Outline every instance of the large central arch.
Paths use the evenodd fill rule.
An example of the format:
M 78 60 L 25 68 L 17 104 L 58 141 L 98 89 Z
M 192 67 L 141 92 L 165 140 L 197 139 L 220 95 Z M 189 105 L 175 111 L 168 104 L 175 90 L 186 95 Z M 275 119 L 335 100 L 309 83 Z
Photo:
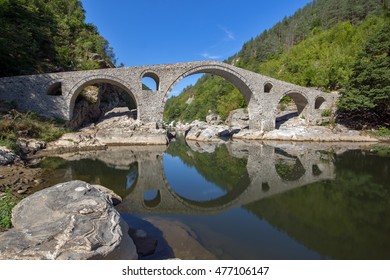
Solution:
M 124 81 L 114 76 L 106 75 L 92 75 L 94 76 L 89 76 L 82 79 L 75 84 L 69 92 L 69 109 L 68 113 L 69 119 L 72 119 L 74 111 L 74 108 L 76 100 L 81 91 L 87 86 L 100 83 L 105 83 L 113 85 L 119 87 L 131 96 L 135 102 L 138 109 L 139 103 L 133 89 Z
M 165 97 L 164 101 L 166 101 L 171 91 L 172 91 L 176 84 L 186 77 L 191 76 L 189 75 L 204 73 L 213 74 L 221 77 L 232 83 L 240 92 L 243 95 L 246 102 L 248 105 L 255 91 L 250 84 L 242 75 L 230 68 L 222 65 L 214 64 L 205 65 L 197 66 L 191 69 L 184 72 L 172 82 L 165 94 Z

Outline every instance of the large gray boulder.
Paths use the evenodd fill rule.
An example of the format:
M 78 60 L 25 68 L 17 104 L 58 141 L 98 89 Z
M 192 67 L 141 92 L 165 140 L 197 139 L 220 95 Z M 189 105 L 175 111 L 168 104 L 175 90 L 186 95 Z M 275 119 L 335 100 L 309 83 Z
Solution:
M 82 181 L 68 181 L 40 191 L 24 199 L 13 208 L 12 215 L 12 222 L 15 227 L 0 235 L 0 259 L 73 259 L 77 260 L 90 259 L 138 259 L 135 246 L 127 233 L 128 229 L 126 224 L 122 221 L 118 212 L 114 209 L 113 202 L 121 199 L 112 192 L 101 186 L 90 185 Z

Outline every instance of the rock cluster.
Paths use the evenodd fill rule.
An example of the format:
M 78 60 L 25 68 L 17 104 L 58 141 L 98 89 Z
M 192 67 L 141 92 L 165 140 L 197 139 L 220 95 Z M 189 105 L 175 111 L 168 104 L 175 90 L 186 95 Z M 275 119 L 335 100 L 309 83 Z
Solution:
M 206 117 L 207 122 L 196 120 L 189 124 L 185 124 L 177 123 L 175 128 L 179 131 L 185 131 L 186 139 L 199 142 L 210 142 L 217 143 L 228 138 L 248 140 L 272 140 L 295 141 L 335 142 L 341 141 L 348 142 L 375 142 L 379 140 L 359 131 L 354 130 L 350 130 L 341 125 L 331 126 L 323 126 L 307 125 L 305 120 L 296 115 L 296 112 L 284 111 L 280 112 L 279 116 L 276 120 L 277 129 L 266 132 L 258 130 L 253 130 L 249 129 L 249 117 L 245 109 L 238 109 L 230 112 L 225 124 L 220 123 L 220 118 L 213 114 Z
M 27 197 L 15 206 L 12 212 L 12 218 L 13 228 L 0 235 L 0 259 L 75 259 L 79 260 L 86 259 L 138 259 L 134 244 L 127 233 L 128 229 L 126 224 L 122 221 L 118 212 L 114 209 L 113 202 L 121 199 L 115 194 L 101 186 L 91 185 L 81 181 L 70 181 L 45 189 Z
M 58 150 L 65 151 L 99 149 L 103 149 L 108 145 L 165 145 L 169 142 L 166 129 L 161 128 L 155 123 L 142 123 L 141 121 L 133 119 L 132 114 L 127 107 L 118 107 L 106 113 L 105 116 L 96 123 L 87 127 L 82 128 L 78 132 L 65 134 L 59 139 L 49 144 L 47 148 L 49 150 Z

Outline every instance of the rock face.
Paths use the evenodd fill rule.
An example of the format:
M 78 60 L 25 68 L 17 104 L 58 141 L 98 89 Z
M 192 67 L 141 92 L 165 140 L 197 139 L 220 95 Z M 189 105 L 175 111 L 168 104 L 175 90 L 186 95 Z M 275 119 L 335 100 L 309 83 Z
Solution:
M 248 112 L 244 109 L 238 109 L 230 112 L 228 117 L 226 121 L 227 125 L 232 129 L 242 129 L 249 128 L 249 116 Z
M 302 141 L 325 142 L 377 142 L 378 140 L 368 135 L 365 135 L 361 132 L 353 130 L 342 129 L 337 126 L 335 128 L 320 126 L 310 126 L 312 127 L 300 126 L 293 127 L 285 126 L 280 129 L 276 129 L 268 132 L 257 131 L 246 129 L 242 130 L 238 133 L 233 135 L 233 139 L 256 140 L 271 140 L 294 141 Z
M 0 146 L 0 166 L 3 165 L 12 164 L 18 157 L 13 152 L 6 148 L 2 146 Z
M 71 181 L 66 183 L 59 184 L 47 189 L 38 192 L 22 200 L 12 211 L 12 222 L 15 227 L 0 235 L 0 259 L 73 259 L 77 260 L 88 259 L 115 258 L 134 259 L 138 258 L 134 244 L 128 235 L 126 225 L 122 222 L 119 213 L 113 208 L 113 201 L 121 199 L 101 186 L 93 186 L 81 181 Z
M 188 131 L 186 135 L 186 139 L 189 140 L 209 142 L 218 142 L 222 141 L 220 137 L 230 137 L 230 133 L 229 128 L 225 125 L 210 125 L 205 122 L 201 121 L 195 121 L 191 123 L 190 127 L 191 127 Z
M 130 111 L 127 107 L 119 107 L 107 112 L 104 117 L 95 124 L 81 129 L 78 132 L 65 134 L 60 139 L 49 144 L 47 148 L 49 150 L 59 150 L 66 151 L 95 149 L 103 149 L 108 145 L 165 145 L 169 142 L 166 130 L 161 128 L 155 123 L 143 123 L 138 120 L 134 120 Z

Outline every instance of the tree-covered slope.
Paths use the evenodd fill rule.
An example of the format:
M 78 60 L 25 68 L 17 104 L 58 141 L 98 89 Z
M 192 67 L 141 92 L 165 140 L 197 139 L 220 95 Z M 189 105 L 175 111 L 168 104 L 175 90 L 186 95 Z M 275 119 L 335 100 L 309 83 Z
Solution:
M 366 1 L 360 0 L 355 1 L 343 0 L 318 0 L 311 3 L 296 12 L 293 16 L 284 19 L 273 27 L 247 42 L 239 52 L 225 61 L 236 66 L 286 81 L 309 87 L 319 87 L 326 91 L 339 90 L 345 88 L 352 73 L 352 69 L 359 53 L 363 50 L 369 39 L 386 26 L 385 20 L 389 5 L 387 0 L 383 1 L 371 0 Z M 229 83 L 218 77 L 206 75 L 192 87 L 184 91 L 182 95 L 169 99 L 164 117 L 167 121 L 176 120 L 183 120 L 204 119 L 209 109 L 225 118 L 230 110 L 245 106 L 239 91 Z
M 0 0 L 0 76 L 7 76 L 71 70 L 92 69 L 104 67 L 115 62 L 114 54 L 107 41 L 100 35 L 94 25 L 85 23 L 85 13 L 80 0 Z

